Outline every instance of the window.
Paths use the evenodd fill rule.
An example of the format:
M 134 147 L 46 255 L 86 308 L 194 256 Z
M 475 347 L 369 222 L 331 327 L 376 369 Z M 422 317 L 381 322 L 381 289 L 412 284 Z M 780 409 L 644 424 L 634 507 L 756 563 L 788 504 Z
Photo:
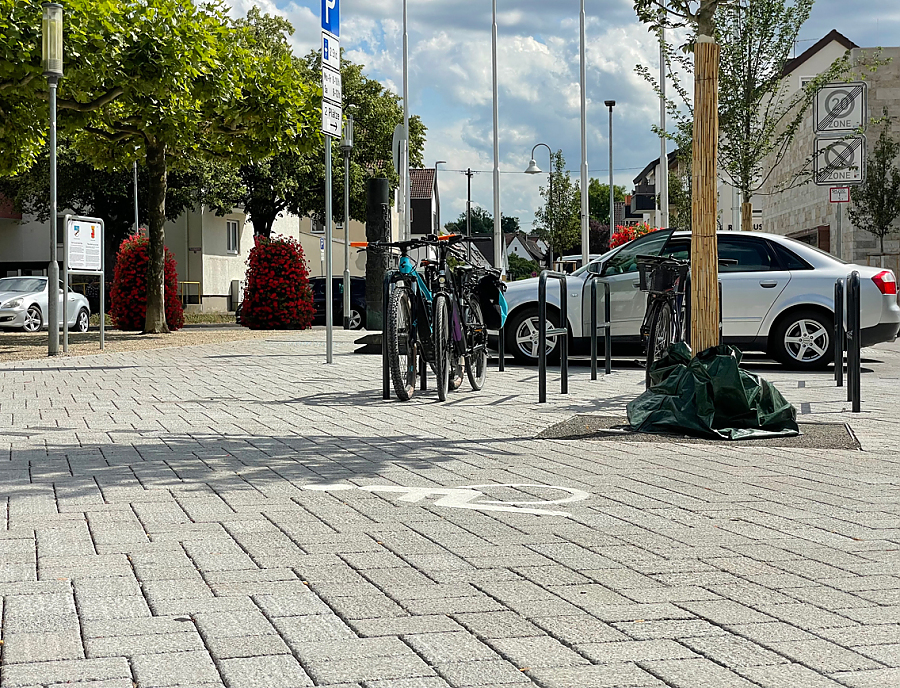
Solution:
M 764 241 L 740 239 L 732 237 L 719 236 L 718 241 L 718 255 L 720 259 L 736 260 L 737 264 L 725 265 L 720 264 L 718 272 L 754 272 L 769 271 L 778 269 L 775 259 Z
M 311 216 L 311 233 L 316 234 L 325 234 L 325 227 L 323 219 L 319 216 Z
M 808 270 L 813 268 L 807 262 L 788 249 L 773 241 L 771 245 L 778 256 L 783 267 L 788 270 Z
M 237 221 L 228 220 L 226 223 L 227 243 L 227 252 L 233 254 L 237 254 L 240 252 L 239 243 L 239 225 Z
M 674 230 L 661 230 L 637 239 L 625 245 L 614 255 L 607 260 L 603 272 L 604 276 L 637 272 L 637 255 L 658 255 L 672 234 Z
M 815 77 L 811 76 L 801 76 L 799 80 L 800 85 L 800 89 L 804 89 Z

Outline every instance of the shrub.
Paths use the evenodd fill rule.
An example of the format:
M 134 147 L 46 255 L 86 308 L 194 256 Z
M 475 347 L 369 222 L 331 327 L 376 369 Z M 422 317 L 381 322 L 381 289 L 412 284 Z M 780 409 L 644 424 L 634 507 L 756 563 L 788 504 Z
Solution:
M 616 231 L 611 235 L 609 247 L 611 249 L 652 232 L 657 231 L 657 228 L 652 228 L 647 221 L 639 224 L 631 226 L 616 226 Z
M 140 331 L 144 329 L 147 303 L 147 269 L 149 261 L 149 241 L 146 237 L 132 236 L 124 239 L 118 251 L 113 283 L 110 298 L 110 314 L 114 324 L 118 329 L 130 331 Z M 178 297 L 177 265 L 174 256 L 165 248 L 165 311 L 167 324 L 170 331 L 180 329 L 184 323 L 183 307 Z
M 508 254 L 509 274 L 509 278 L 513 281 L 533 277 L 537 275 L 540 268 L 535 261 L 523 258 L 515 253 Z
M 241 324 L 253 329 L 304 329 L 310 326 L 315 312 L 303 251 L 298 241 L 284 237 L 265 238 L 257 236 L 249 256 L 244 297 L 241 307 Z

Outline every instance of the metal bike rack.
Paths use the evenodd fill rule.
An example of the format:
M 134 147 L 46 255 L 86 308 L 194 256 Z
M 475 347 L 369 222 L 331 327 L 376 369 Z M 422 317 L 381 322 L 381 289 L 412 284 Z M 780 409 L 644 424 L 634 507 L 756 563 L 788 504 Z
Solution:
M 834 362 L 834 375 L 836 386 L 841 387 L 844 385 L 844 353 L 846 334 L 844 326 L 844 284 L 842 279 L 835 280 L 834 291 L 834 327 L 833 340 Z
M 848 393 L 847 400 L 852 402 L 852 412 L 859 413 L 861 409 L 861 326 L 860 289 L 860 277 L 858 271 L 853 271 L 847 278 L 846 300 L 847 320 L 847 381 Z
M 538 348 L 539 370 L 539 403 L 546 403 L 546 371 L 547 363 L 546 342 L 547 336 L 559 335 L 560 348 L 561 394 L 568 394 L 568 374 L 567 283 L 567 273 L 545 270 L 540 273 L 538 297 L 539 301 Z M 548 277 L 558 280 L 560 287 L 560 320 L 561 326 L 547 331 L 546 306 L 546 285 Z
M 597 335 L 598 329 L 604 329 L 605 363 L 605 375 L 611 374 L 611 318 L 610 283 L 601 279 L 599 275 L 592 274 L 589 278 L 591 282 L 591 380 L 597 380 Z M 597 325 L 597 281 L 601 281 L 604 287 L 604 323 Z
M 498 372 L 505 372 L 505 346 L 504 342 L 505 334 L 505 328 L 501 326 L 498 332 L 498 355 L 499 359 L 498 364 Z
M 383 387 L 383 399 L 387 400 L 391 398 L 390 390 L 391 386 L 388 356 L 387 329 L 387 317 L 392 285 L 392 279 L 396 271 L 386 269 L 383 282 L 383 292 L 382 296 L 383 300 L 382 317 L 383 326 L 382 329 L 382 365 Z

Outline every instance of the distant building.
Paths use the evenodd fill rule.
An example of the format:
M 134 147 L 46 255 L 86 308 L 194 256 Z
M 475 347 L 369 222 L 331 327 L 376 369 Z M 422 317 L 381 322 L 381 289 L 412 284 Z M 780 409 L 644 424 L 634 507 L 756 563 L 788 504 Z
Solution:
M 515 255 L 526 260 L 530 260 L 542 265 L 546 259 L 546 245 L 537 238 L 529 236 L 523 232 L 520 231 L 515 233 L 510 233 L 504 234 L 507 260 L 510 255 Z
M 411 235 L 437 234 L 439 230 L 440 201 L 437 180 L 437 176 L 434 168 L 415 169 L 410 168 L 410 191 Z

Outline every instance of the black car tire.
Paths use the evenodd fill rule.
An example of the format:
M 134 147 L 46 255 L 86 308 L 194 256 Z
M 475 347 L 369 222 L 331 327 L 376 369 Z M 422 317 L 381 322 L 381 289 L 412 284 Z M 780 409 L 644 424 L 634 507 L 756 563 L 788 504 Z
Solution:
M 792 312 L 786 317 L 781 319 L 773 330 L 769 338 L 771 355 L 789 368 L 800 370 L 822 370 L 834 361 L 833 338 L 834 321 L 818 310 L 806 309 Z M 811 348 L 814 355 L 808 354 Z
M 44 323 L 42 313 L 40 309 L 37 305 L 32 305 L 27 310 L 25 323 L 23 326 L 23 331 L 28 332 L 38 332 L 42 330 Z
M 82 308 L 78 313 L 76 320 L 75 327 L 78 332 L 85 333 L 89 331 L 89 314 L 86 308 Z
M 507 352 L 511 352 L 515 360 L 519 363 L 533 365 L 538 363 L 537 349 L 538 319 L 538 307 L 520 309 L 512 316 L 504 327 L 506 339 L 505 346 Z M 548 362 L 555 363 L 559 361 L 559 354 L 558 337 L 547 337 L 548 351 Z M 558 327 L 559 315 L 552 311 L 547 313 L 547 327 L 553 329 Z M 529 341 L 525 341 L 526 335 Z

